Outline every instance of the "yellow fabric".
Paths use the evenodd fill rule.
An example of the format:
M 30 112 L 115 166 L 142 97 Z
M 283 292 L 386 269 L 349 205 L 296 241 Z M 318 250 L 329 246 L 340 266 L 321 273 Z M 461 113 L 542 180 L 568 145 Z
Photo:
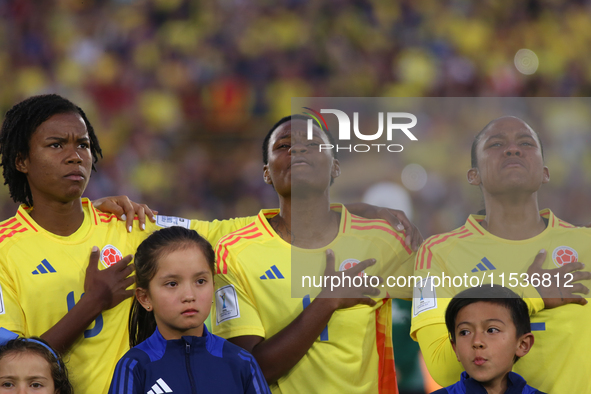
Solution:
M 152 232 L 163 227 L 150 222 L 146 223 L 146 231 L 140 231 L 136 219 L 132 233 L 126 232 L 124 221 L 118 221 L 115 216 L 97 211 L 87 199 L 83 199 L 85 217 L 82 225 L 72 236 L 60 237 L 45 231 L 30 216 L 22 205 L 14 217 L 0 224 L 0 282 L 1 288 L 0 325 L 23 336 L 40 336 L 58 322 L 80 298 L 84 291 L 84 278 L 91 250 L 95 245 L 102 249 L 109 244 L 116 247 L 123 256 L 134 254 L 139 244 Z M 64 357 L 76 393 L 97 394 L 107 393 L 116 363 L 128 349 L 128 333 L 127 324 L 131 299 L 127 299 L 114 308 L 103 312 L 78 340 Z M 184 220 L 187 224 L 214 243 L 223 235 L 241 227 L 253 218 L 245 218 L 226 221 L 207 222 Z M 103 262 L 98 262 L 99 268 L 104 270 Z M 44 260 L 56 271 L 51 272 Z
M 471 215 L 463 226 L 451 232 L 434 236 L 425 241 L 418 252 L 414 273 L 426 279 L 427 275 L 441 277 L 442 271 L 448 276 L 476 275 L 480 279 L 484 273 L 487 282 L 492 272 L 495 284 L 501 284 L 500 274 L 505 273 L 505 285 L 519 294 L 532 295 L 532 286 L 511 288 L 508 281 L 510 273 L 525 273 L 540 249 L 547 249 L 547 256 L 543 265 L 544 269 L 558 268 L 554 252 L 565 246 L 577 251 L 579 262 L 591 261 L 591 229 L 577 228 L 560 220 L 550 210 L 544 210 L 539 213 L 548 220 L 548 226 L 542 233 L 530 239 L 518 241 L 502 239 L 487 232 L 479 223 L 484 217 Z M 542 309 L 543 301 L 539 298 L 527 300 L 530 311 L 535 343 L 531 351 L 514 365 L 514 371 L 524 377 L 528 384 L 544 392 L 557 393 L 591 392 L 591 382 L 580 375 L 580 371 L 591 371 L 591 358 L 587 357 L 591 349 L 591 307 L 571 304 L 552 309 Z M 445 310 L 451 297 L 466 288 L 447 287 L 435 289 L 436 307 L 428 299 L 420 300 L 416 290 L 413 300 L 413 315 L 411 333 L 413 339 L 418 340 L 430 372 L 437 382 L 445 387 L 458 381 L 461 366 L 452 360 L 448 335 L 445 325 Z M 493 270 L 485 266 L 483 258 L 493 265 Z M 479 264 L 487 269 L 477 268 Z
M 263 210 L 252 224 L 220 240 L 216 249 L 218 272 L 216 279 L 215 313 L 212 313 L 212 332 L 225 338 L 247 335 L 259 336 L 268 339 L 292 322 L 303 310 L 307 302 L 311 302 L 321 289 L 315 287 L 306 298 L 292 298 L 292 291 L 301 286 L 301 276 L 292 270 L 296 264 L 309 264 L 308 271 L 322 276 L 325 265 L 325 251 L 328 247 L 335 252 L 335 271 L 348 259 L 363 260 L 374 257 L 377 261 L 376 265 L 365 270 L 367 274 L 375 274 L 379 271 L 402 275 L 411 275 L 414 253 L 404 247 L 404 237 L 382 221 L 373 221 L 352 216 L 342 205 L 334 205 L 332 209 L 341 211 L 341 222 L 339 234 L 326 248 L 310 250 L 293 248 L 276 234 L 268 221 L 279 210 Z M 273 393 L 360 393 L 397 392 L 391 338 L 391 300 L 377 298 L 378 304 L 374 307 L 359 305 L 348 309 L 335 311 L 324 334 L 320 336 L 302 359 L 284 376 L 271 386 Z M 235 295 L 237 299 L 237 307 L 227 301 Z M 282 280 L 273 270 L 273 265 L 282 274 Z M 377 353 L 381 342 L 382 357 Z M 383 383 L 380 391 L 380 378 Z M 227 304 L 225 309 L 223 296 Z

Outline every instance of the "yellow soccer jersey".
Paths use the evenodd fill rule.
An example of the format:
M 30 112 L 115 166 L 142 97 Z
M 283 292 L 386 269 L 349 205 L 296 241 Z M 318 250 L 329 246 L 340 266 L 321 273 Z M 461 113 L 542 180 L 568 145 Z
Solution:
M 516 280 L 510 280 L 511 274 L 525 273 L 539 251 L 546 248 L 547 256 L 543 269 L 552 269 L 574 261 L 591 262 L 591 230 L 575 227 L 559 219 L 550 210 L 542 210 L 540 215 L 548 221 L 548 226 L 542 233 L 530 239 L 517 241 L 502 239 L 491 234 L 478 223 L 485 217 L 471 215 L 463 226 L 452 232 L 434 236 L 425 241 L 417 254 L 415 274 L 425 278 L 445 275 L 451 277 L 476 276 L 490 282 L 490 274 L 494 279 L 494 284 L 503 284 L 517 293 L 523 293 L 524 285 L 514 287 Z M 539 299 L 531 300 L 530 307 L 534 305 L 531 321 L 535 342 L 530 352 L 515 364 L 514 371 L 523 376 L 531 386 L 548 393 L 591 393 L 591 382 L 583 371 L 591 371 L 591 307 L 571 304 L 552 309 L 543 309 L 543 302 Z M 435 336 L 448 337 L 445 325 L 445 310 L 451 297 L 468 287 L 450 286 L 440 287 L 431 292 L 429 281 L 426 288 L 414 290 L 411 336 L 416 340 L 418 330 L 426 326 L 439 325 L 441 332 Z M 443 341 L 448 351 L 451 346 L 448 341 Z M 448 363 L 439 367 L 453 367 Z M 445 385 L 449 382 L 438 382 Z
M 0 223 L 0 325 L 23 336 L 40 336 L 59 321 L 75 304 L 83 294 L 85 274 L 92 246 L 96 245 L 102 250 L 98 268 L 103 269 L 129 254 L 134 254 L 139 244 L 152 232 L 165 226 L 180 225 L 194 229 L 212 242 L 216 242 L 221 236 L 242 227 L 254 218 L 248 218 L 214 222 L 194 221 L 173 217 L 159 216 L 156 224 L 146 222 L 146 231 L 140 231 L 136 223 L 132 234 L 126 231 L 124 222 L 119 220 L 113 215 L 97 211 L 87 199 L 83 199 L 85 217 L 82 226 L 71 236 L 63 237 L 47 232 L 36 223 L 22 205 L 13 218 Z M 116 363 L 129 348 L 127 323 L 131 302 L 130 298 L 113 308 L 102 312 L 95 321 L 75 343 L 64 358 L 76 393 L 95 394 L 107 393 Z
M 213 332 L 225 338 L 248 335 L 270 338 L 292 322 L 310 303 L 314 296 L 292 298 L 291 283 L 299 283 L 300 278 L 292 277 L 292 246 L 279 237 L 267 220 L 278 214 L 279 210 L 262 210 L 254 222 L 242 229 L 221 239 L 216 248 L 217 268 L 215 302 L 215 312 L 212 316 Z M 360 305 L 335 312 L 325 329 L 304 357 L 284 376 L 271 386 L 273 393 L 397 393 L 391 337 L 391 300 L 379 299 L 375 307 Z M 404 245 L 404 237 L 383 221 L 364 219 L 350 214 L 342 205 L 333 205 L 332 209 L 341 211 L 340 233 L 326 248 L 313 250 L 298 249 L 322 273 L 325 266 L 325 249 L 330 248 L 335 252 L 335 270 L 343 270 L 360 261 L 370 258 L 377 259 L 376 265 L 368 268 L 366 273 L 373 274 L 371 269 L 385 263 L 397 267 L 390 271 L 400 275 L 411 275 L 414 262 L 414 253 Z

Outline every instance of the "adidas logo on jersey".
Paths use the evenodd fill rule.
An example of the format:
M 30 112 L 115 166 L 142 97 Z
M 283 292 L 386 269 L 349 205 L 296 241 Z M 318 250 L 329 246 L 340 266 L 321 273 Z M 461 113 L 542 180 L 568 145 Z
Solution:
M 32 273 L 34 275 L 42 274 L 55 273 L 56 271 L 49 262 L 45 259 L 44 259 L 41 264 L 40 263 Z
M 482 262 L 477 264 L 476 268 L 472 269 L 471 272 L 475 272 L 491 270 L 496 270 L 496 267 L 485 257 L 480 261 Z
M 259 276 L 261 277 L 259 278 L 263 280 L 268 279 L 284 279 L 284 277 L 277 267 L 275 266 L 277 265 L 273 265 L 270 269 L 265 272 L 266 275 Z
M 170 388 L 164 381 L 162 378 L 161 378 L 156 381 L 156 383 L 150 388 L 152 389 L 146 393 L 149 394 L 156 394 L 167 393 L 171 393 L 173 392 Z

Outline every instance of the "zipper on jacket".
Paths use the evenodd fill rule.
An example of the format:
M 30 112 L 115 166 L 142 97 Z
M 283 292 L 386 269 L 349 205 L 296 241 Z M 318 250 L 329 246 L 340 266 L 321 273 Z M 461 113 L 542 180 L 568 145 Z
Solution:
M 190 352 L 191 348 L 189 343 L 186 343 L 186 351 L 185 355 L 186 363 L 186 367 L 188 375 L 190 381 L 191 389 L 193 394 L 197 394 L 196 387 L 191 369 L 190 362 Z

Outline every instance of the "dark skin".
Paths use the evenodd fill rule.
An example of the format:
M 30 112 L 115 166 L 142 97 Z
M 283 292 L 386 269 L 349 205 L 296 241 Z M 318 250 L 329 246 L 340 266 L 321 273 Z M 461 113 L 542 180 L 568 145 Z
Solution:
M 18 157 L 15 164 L 18 170 L 26 175 L 33 199 L 34 206 L 30 213 L 32 218 L 47 231 L 63 236 L 70 236 L 82 225 L 84 218 L 81 196 L 87 186 L 92 166 L 92 160 L 87 129 L 81 117 L 75 113 L 66 113 L 52 116 L 38 127 L 31 137 L 29 143 L 29 153 L 27 157 Z M 68 350 L 75 341 L 103 310 L 112 308 L 133 294 L 132 290 L 126 290 L 134 281 L 134 277 L 130 276 L 134 269 L 130 254 L 111 267 L 102 271 L 98 269 L 99 252 L 96 246 L 91 253 L 85 279 L 85 296 L 55 325 L 41 336 L 55 349 L 62 353 Z
M 38 127 L 29 140 L 29 154 L 25 157 L 18 157 L 15 162 L 17 169 L 26 174 L 34 202 L 34 206 L 30 214 L 37 223 L 47 231 L 63 236 L 70 236 L 82 225 L 84 218 L 81 197 L 88 183 L 92 166 L 92 157 L 87 129 L 81 117 L 77 113 L 56 114 Z M 85 296 L 53 327 L 41 336 L 53 347 L 62 353 L 68 350 L 76 340 L 96 318 L 104 310 L 110 309 L 134 294 L 131 290 L 126 290 L 134 281 L 134 277 L 130 276 L 134 269 L 130 254 L 108 269 L 98 270 L 99 250 L 91 252 L 85 280 Z M 119 219 L 126 221 L 126 226 L 130 232 L 135 214 L 139 219 L 140 229 L 145 229 L 145 216 L 154 221 L 155 212 L 149 209 L 146 205 L 133 203 L 125 196 L 107 197 L 96 201 L 95 207 L 117 215 Z M 422 239 L 416 227 L 412 226 L 402 214 L 399 222 L 396 216 L 400 211 L 385 212 L 398 223 L 406 223 L 408 236 L 406 241 L 418 247 Z M 366 212 L 368 216 L 375 215 L 376 208 L 365 204 L 359 204 L 358 213 Z
M 330 210 L 329 191 L 331 177 L 336 178 L 340 173 L 339 163 L 327 152 L 318 152 L 317 143 L 327 143 L 327 139 L 321 130 L 315 128 L 313 141 L 306 140 L 306 123 L 302 121 L 294 121 L 285 123 L 275 130 L 270 140 L 269 151 L 269 164 L 264 166 L 264 181 L 274 186 L 280 200 L 280 213 L 269 221 L 275 230 L 285 241 L 302 248 L 320 248 L 330 243 L 337 236 L 340 220 L 340 214 Z M 375 301 L 368 297 L 380 294 L 376 288 L 340 288 L 331 293 L 330 289 L 323 289 L 320 294 L 300 315 L 277 334 L 267 339 L 257 336 L 241 336 L 228 339 L 233 343 L 251 352 L 259 364 L 268 383 L 273 383 L 288 372 L 308 351 L 330 320 L 336 310 L 361 304 L 375 306 Z M 369 259 L 344 272 L 353 277 L 369 266 L 374 264 L 376 260 Z M 325 275 L 334 275 L 334 253 L 327 249 Z M 290 218 L 297 217 L 297 226 Z
M 526 123 L 516 117 L 504 117 L 492 122 L 481 138 L 477 148 L 478 167 L 470 169 L 467 174 L 469 183 L 481 188 L 484 198 L 487 215 L 481 225 L 492 234 L 505 239 L 520 240 L 532 238 L 544 231 L 546 226 L 539 213 L 537 192 L 541 186 L 549 181 L 550 177 L 548 167 L 544 166 L 538 137 Z M 552 308 L 569 303 L 587 304 L 587 300 L 576 293 L 589 294 L 589 289 L 578 282 L 571 287 L 564 286 L 570 277 L 564 274 L 573 274 L 573 282 L 591 278 L 591 272 L 581 271 L 585 266 L 579 262 L 569 264 L 560 268 L 549 270 L 541 268 L 546 256 L 546 250 L 541 250 L 527 271 L 528 275 L 550 273 L 553 282 L 551 286 L 541 286 L 537 289 L 544 301 L 546 308 Z M 555 273 L 559 273 L 562 280 L 556 282 Z

